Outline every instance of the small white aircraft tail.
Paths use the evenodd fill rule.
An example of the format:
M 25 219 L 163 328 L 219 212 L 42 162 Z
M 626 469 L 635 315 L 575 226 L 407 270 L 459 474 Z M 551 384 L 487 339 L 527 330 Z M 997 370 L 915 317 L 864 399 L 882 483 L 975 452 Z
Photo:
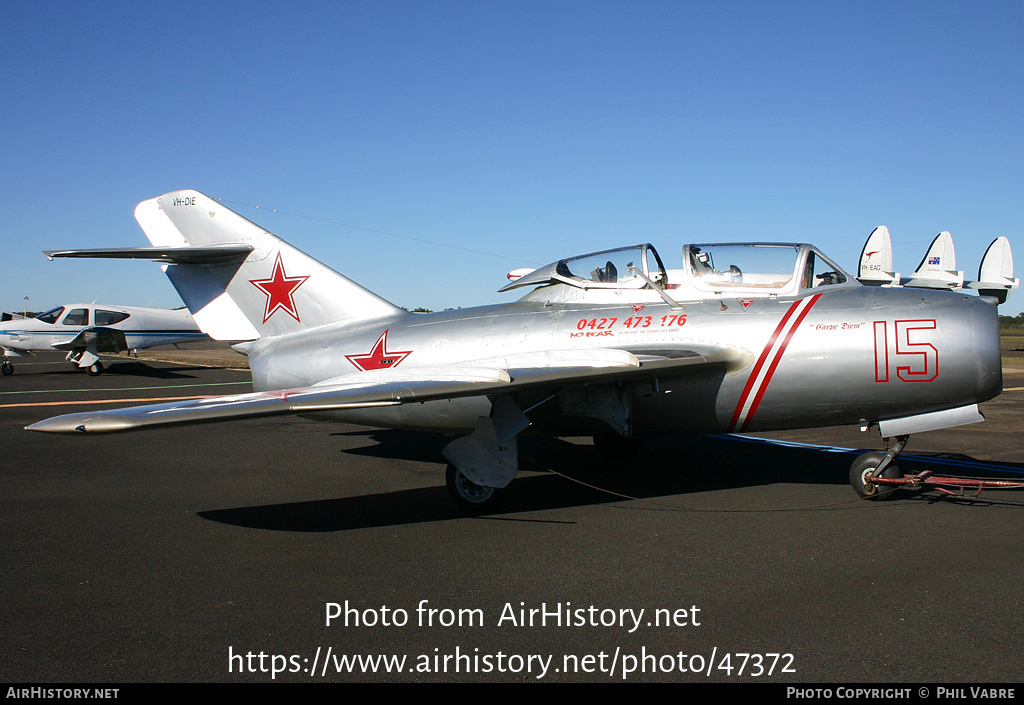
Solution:
M 983 257 L 979 269 L 978 281 L 970 282 L 967 286 L 978 290 L 981 295 L 992 296 L 998 299 L 1000 304 L 1005 302 L 1010 289 L 1019 288 L 1020 280 L 1013 277 L 1013 260 L 1009 240 L 1005 237 L 999 237 L 990 244 Z
M 858 271 L 858 279 L 863 283 L 871 285 L 878 285 L 899 286 L 900 274 L 893 271 L 892 248 L 888 229 L 885 225 L 874 228 L 863 248 L 860 257 Z
M 958 291 L 964 287 L 964 272 L 956 270 L 956 259 L 952 237 L 948 231 L 943 231 L 936 236 L 918 267 L 905 284 L 909 286 L 946 289 Z
M 203 332 L 218 340 L 245 340 L 282 335 L 334 323 L 363 320 L 402 314 L 403 310 L 381 298 L 216 201 L 194 190 L 181 190 L 139 203 L 134 213 L 153 248 L 146 248 L 162 255 L 154 258 L 169 262 L 164 269 Z
M 999 237 L 991 243 L 982 259 L 977 281 L 965 281 L 963 272 L 956 269 L 956 259 L 952 237 L 949 232 L 943 231 L 933 240 L 919 266 L 910 277 L 901 278 L 899 274 L 892 271 L 892 250 L 888 229 L 883 225 L 872 231 L 861 253 L 858 271 L 858 280 L 867 285 L 902 286 L 960 291 L 964 288 L 977 289 L 981 295 L 994 297 L 1001 303 L 1005 302 L 1010 289 L 1019 288 L 1019 279 L 1013 278 L 1013 264 L 1010 243 L 1006 237 Z

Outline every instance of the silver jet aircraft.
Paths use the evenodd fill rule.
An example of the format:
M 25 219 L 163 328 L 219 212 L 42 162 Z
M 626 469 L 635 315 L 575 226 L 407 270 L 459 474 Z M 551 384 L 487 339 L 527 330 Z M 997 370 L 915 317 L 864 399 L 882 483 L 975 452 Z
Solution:
M 504 288 L 526 292 L 516 303 L 414 315 L 384 300 L 205 195 L 187 189 L 142 202 L 134 212 L 152 247 L 54 252 L 48 256 L 144 258 L 160 262 L 203 331 L 248 355 L 255 392 L 209 399 L 71 414 L 29 425 L 33 431 L 92 433 L 280 414 L 392 428 L 421 429 L 459 435 L 445 447 L 448 488 L 457 503 L 481 511 L 517 475 L 517 435 L 526 429 L 556 435 L 590 435 L 612 447 L 657 434 L 743 432 L 850 424 L 878 426 L 890 449 L 863 454 L 851 467 L 851 484 L 865 498 L 887 497 L 902 477 L 893 463 L 911 433 L 982 421 L 977 404 L 1000 394 L 1002 383 L 995 298 L 942 290 L 862 285 L 811 245 L 766 243 L 686 245 L 678 262 L 668 267 L 649 243 L 561 260 L 519 276 Z
M 172 310 L 96 304 L 77 303 L 56 307 L 33 318 L 14 316 L 0 323 L 0 345 L 3 355 L 0 371 L 5 375 L 13 374 L 13 365 L 10 358 L 30 355 L 33 351 L 50 350 L 68 351 L 67 359 L 77 367 L 87 369 L 90 375 L 99 375 L 104 368 L 98 353 L 119 352 L 207 339 L 186 309 Z

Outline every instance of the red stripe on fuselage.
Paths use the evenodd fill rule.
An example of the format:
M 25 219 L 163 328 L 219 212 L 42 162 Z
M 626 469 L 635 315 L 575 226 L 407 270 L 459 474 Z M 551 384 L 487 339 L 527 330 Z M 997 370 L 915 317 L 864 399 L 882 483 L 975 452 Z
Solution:
M 782 343 L 769 368 L 748 412 L 740 430 L 746 430 L 754 415 L 787 348 L 793 336 L 821 294 L 813 296 L 808 304 L 799 314 Z
M 821 295 L 817 294 L 809 299 L 800 299 L 791 305 L 782 318 L 762 351 L 749 376 L 733 415 L 729 428 L 730 433 L 735 430 L 742 420 L 741 431 L 747 427 L 761 401 L 773 375 L 794 333 Z M 778 349 L 772 354 L 776 342 L 786 329 L 791 318 L 799 310 L 800 314 L 793 323 Z M 743 415 L 743 410 L 752 391 L 755 395 L 749 411 Z M 770 357 L 771 359 L 765 377 L 758 383 L 760 372 Z

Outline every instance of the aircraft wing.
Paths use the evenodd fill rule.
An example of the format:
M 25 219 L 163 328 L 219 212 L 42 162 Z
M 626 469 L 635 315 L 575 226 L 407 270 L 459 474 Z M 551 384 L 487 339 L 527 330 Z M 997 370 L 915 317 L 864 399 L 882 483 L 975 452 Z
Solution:
M 120 352 L 128 349 L 128 345 L 123 331 L 104 327 L 90 327 L 82 329 L 72 340 L 51 343 L 53 348 L 59 350 L 71 350 L 94 349 L 98 352 Z
M 712 366 L 721 366 L 731 370 L 747 366 L 750 362 L 744 354 L 732 348 L 721 348 L 710 351 L 675 351 L 663 354 L 653 351 L 636 354 L 621 350 L 599 350 L 576 352 L 580 359 L 573 359 L 571 355 L 548 356 L 548 365 L 516 368 L 454 366 L 411 368 L 399 374 L 362 374 L 354 381 L 329 381 L 313 386 L 293 389 L 250 393 L 102 411 L 76 413 L 50 418 L 28 426 L 27 430 L 58 433 L 123 431 L 158 425 L 201 423 L 262 416 L 387 406 L 451 398 L 510 392 L 527 388 L 549 388 L 553 390 L 627 380 L 637 380 L 671 374 L 698 373 Z

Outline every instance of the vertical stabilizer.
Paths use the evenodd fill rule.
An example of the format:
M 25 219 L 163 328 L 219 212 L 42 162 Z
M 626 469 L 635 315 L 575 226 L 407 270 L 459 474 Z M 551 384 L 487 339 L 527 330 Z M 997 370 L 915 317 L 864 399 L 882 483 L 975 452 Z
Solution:
M 946 289 L 958 291 L 964 287 L 964 272 L 956 270 L 956 261 L 953 242 L 951 235 L 948 231 L 943 231 L 934 239 L 917 269 L 911 277 L 904 284 L 910 286 Z
M 245 340 L 282 335 L 334 323 L 350 322 L 403 314 L 404 311 L 362 287 L 218 202 L 195 190 L 182 190 L 140 203 L 135 212 L 136 218 L 154 247 L 207 247 L 221 245 L 249 245 L 253 251 L 246 257 L 222 262 L 176 263 L 165 266 L 165 271 L 203 331 L 217 340 Z
M 1005 302 L 1010 290 L 1019 287 L 1019 279 L 1013 277 L 1013 265 L 1012 254 L 1009 241 L 1006 237 L 999 237 L 992 242 L 987 249 L 982 259 L 979 269 L 978 281 L 972 282 L 967 286 L 979 290 L 980 295 L 993 296 L 1001 303 Z
M 898 273 L 893 272 L 893 261 L 890 237 L 887 227 L 883 225 L 874 228 L 861 251 L 858 269 L 858 278 L 863 284 L 898 286 L 900 277 Z

